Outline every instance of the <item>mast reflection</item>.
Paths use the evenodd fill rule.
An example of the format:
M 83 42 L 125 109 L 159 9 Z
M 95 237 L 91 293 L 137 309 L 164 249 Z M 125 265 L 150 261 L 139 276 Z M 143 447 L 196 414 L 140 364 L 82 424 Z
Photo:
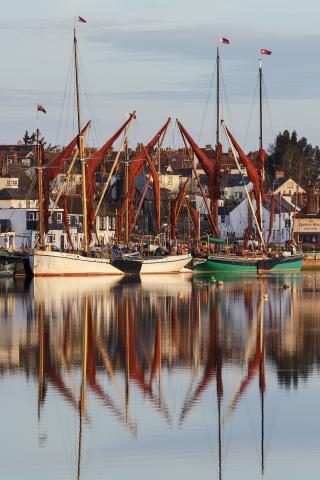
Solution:
M 77 479 L 81 477 L 81 454 L 83 447 L 84 422 L 89 425 L 89 418 L 95 415 L 95 401 L 115 418 L 133 438 L 139 434 L 142 417 L 135 407 L 137 402 L 157 413 L 169 428 L 184 428 L 205 395 L 209 394 L 212 401 L 211 413 L 217 441 L 216 465 L 219 479 L 223 478 L 224 431 L 251 388 L 259 389 L 260 443 L 260 473 L 265 475 L 265 411 L 268 372 L 274 370 L 282 387 L 289 388 L 301 378 L 305 379 L 319 361 L 317 346 L 320 340 L 318 298 L 314 292 L 320 291 L 320 281 L 307 277 L 291 280 L 289 289 L 283 289 L 283 280 L 278 277 L 274 279 L 225 281 L 220 287 L 206 279 L 200 280 L 174 276 L 156 281 L 127 282 L 122 279 L 105 280 L 102 284 L 90 279 L 70 286 L 69 281 L 35 280 L 31 288 L 19 290 L 7 283 L 0 283 L 1 371 L 22 371 L 36 379 L 38 386 L 38 422 L 46 406 L 49 388 L 79 415 Z M 236 373 L 232 387 L 226 390 L 224 374 L 232 367 Z M 171 382 L 182 385 L 177 401 L 172 397 Z M 283 365 L 291 365 L 296 362 L 296 369 L 284 369 Z

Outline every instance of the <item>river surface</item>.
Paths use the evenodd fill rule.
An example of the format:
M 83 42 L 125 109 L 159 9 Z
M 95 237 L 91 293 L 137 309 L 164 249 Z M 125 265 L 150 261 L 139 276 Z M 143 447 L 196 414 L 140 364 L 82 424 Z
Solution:
M 115 480 L 204 480 L 309 479 L 318 477 L 320 464 L 320 276 L 313 273 L 264 277 L 219 277 L 224 284 L 214 284 L 207 277 L 163 276 L 142 278 L 36 279 L 32 282 L 0 280 L 0 478 L 14 480 L 110 479 Z

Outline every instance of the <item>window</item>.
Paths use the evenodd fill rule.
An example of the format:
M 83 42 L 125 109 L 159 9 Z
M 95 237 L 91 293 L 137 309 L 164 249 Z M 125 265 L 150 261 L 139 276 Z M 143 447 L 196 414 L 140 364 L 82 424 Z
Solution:
M 106 230 L 107 220 L 107 218 L 105 217 L 99 217 L 99 230 Z
M 290 219 L 285 219 L 285 228 L 290 229 L 291 227 L 291 223 Z
M 225 223 L 225 215 L 221 215 L 221 223 Z
M 0 233 L 3 233 L 11 231 L 11 223 L 9 219 L 0 219 Z
M 109 230 L 115 230 L 116 221 L 115 217 L 110 217 L 109 220 Z
M 57 212 L 57 222 L 58 224 L 62 224 L 62 218 L 63 218 L 62 216 L 62 212 Z
M 26 229 L 29 230 L 34 230 L 32 231 L 38 230 L 38 211 L 27 211 L 26 214 Z
M 27 220 L 31 220 L 30 221 L 34 220 L 38 220 L 38 212 L 36 211 L 29 211 L 26 213 L 27 219 Z
M 8 155 L 7 158 L 7 164 L 12 164 L 13 162 L 13 157 Z

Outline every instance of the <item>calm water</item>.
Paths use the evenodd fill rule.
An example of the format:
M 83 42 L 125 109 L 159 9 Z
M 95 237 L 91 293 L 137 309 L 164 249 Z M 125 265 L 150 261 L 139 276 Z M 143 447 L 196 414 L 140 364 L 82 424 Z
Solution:
M 224 279 L 224 285 L 219 287 L 208 283 L 206 279 L 193 279 L 187 276 L 147 277 L 137 281 L 121 279 L 37 279 L 28 285 L 10 280 L 0 281 L 0 479 L 87 479 L 138 480 L 217 479 L 306 479 L 318 477 L 320 462 L 320 275 L 304 274 L 283 277 Z M 285 280 L 290 288 L 282 288 Z

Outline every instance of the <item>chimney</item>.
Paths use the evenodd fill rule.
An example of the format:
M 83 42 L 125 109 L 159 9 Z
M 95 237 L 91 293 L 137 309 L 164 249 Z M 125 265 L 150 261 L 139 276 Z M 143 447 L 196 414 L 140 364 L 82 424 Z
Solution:
M 276 175 L 276 179 L 284 178 L 284 170 L 282 169 L 277 169 L 276 172 L 275 177 Z
M 315 193 L 315 186 L 313 185 L 308 185 L 306 189 L 307 203 L 306 211 L 307 215 L 315 215 L 318 213 L 317 208 L 317 203 Z

